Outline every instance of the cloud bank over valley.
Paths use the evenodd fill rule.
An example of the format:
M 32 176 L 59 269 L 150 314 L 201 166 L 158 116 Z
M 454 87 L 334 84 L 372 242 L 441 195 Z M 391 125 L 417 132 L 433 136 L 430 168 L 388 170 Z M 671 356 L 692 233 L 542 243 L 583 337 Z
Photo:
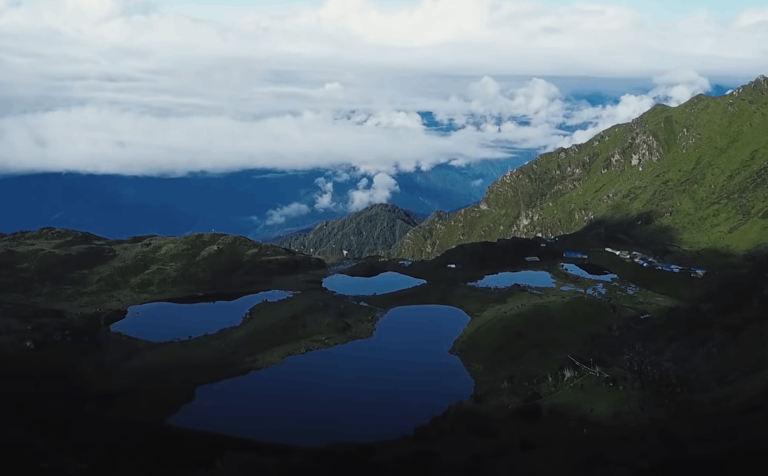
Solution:
M 63 172 L 149 176 L 180 176 L 192 172 L 222 173 L 263 168 L 275 173 L 318 169 L 335 171 L 337 176 L 318 177 L 312 201 L 290 203 L 270 210 L 263 220 L 272 225 L 315 212 L 359 210 L 369 204 L 389 201 L 399 189 L 397 174 L 429 170 L 439 164 L 470 165 L 483 160 L 509 158 L 513 148 L 546 151 L 584 141 L 614 124 L 630 121 L 657 103 L 676 105 L 712 89 L 712 78 L 751 79 L 768 60 L 768 7 L 746 9 L 726 20 L 700 11 L 674 19 L 654 19 L 627 7 L 587 3 L 558 7 L 503 0 L 431 0 L 389 6 L 368 0 L 329 0 L 319 4 L 245 9 L 229 22 L 191 16 L 157 1 L 123 0 L 0 1 L 0 174 Z M 622 80 L 626 86 L 612 86 L 616 99 L 601 105 L 577 97 Z M 333 183 L 357 183 L 339 197 Z

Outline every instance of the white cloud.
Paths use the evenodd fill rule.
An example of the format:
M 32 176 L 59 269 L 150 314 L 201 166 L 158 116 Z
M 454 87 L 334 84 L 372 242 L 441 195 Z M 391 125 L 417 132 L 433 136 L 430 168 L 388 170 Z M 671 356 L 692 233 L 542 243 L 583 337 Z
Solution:
M 709 91 L 712 87 L 707 79 L 690 70 L 677 70 L 652 79 L 657 86 L 647 93 L 642 95 L 624 94 L 617 105 L 613 105 L 585 108 L 574 112 L 566 119 L 565 124 L 591 124 L 587 129 L 576 131 L 571 135 L 553 143 L 549 148 L 560 146 L 566 147 L 573 144 L 583 143 L 598 133 L 616 124 L 628 122 L 642 114 L 659 102 L 671 106 L 677 106 L 685 102 L 695 95 Z
M 472 159 L 505 156 L 501 152 L 488 149 L 478 140 L 462 141 L 460 136 L 441 138 L 412 128 L 359 126 L 346 119 L 336 120 L 326 114 L 310 113 L 276 116 L 258 120 L 245 120 L 222 116 L 204 116 L 164 117 L 145 113 L 89 107 L 81 107 L 0 118 L 0 168 L 13 172 L 58 171 L 80 171 L 94 173 L 159 174 L 179 175 L 189 171 L 205 170 L 219 172 L 251 168 L 306 169 L 351 164 L 367 173 L 400 170 L 411 171 L 418 167 L 428 167 L 457 156 Z
M 326 180 L 323 176 L 315 180 L 315 182 L 320 188 L 320 192 L 315 195 L 315 203 L 314 208 L 318 211 L 322 211 L 334 209 L 337 204 L 333 200 L 333 187 L 334 189 L 333 181 Z
M 709 81 L 692 70 L 676 70 L 660 76 L 654 77 L 653 80 L 658 86 L 648 93 L 648 96 L 666 99 L 665 103 L 671 106 L 678 106 L 697 94 L 705 93 L 711 89 Z
M 285 223 L 287 219 L 302 216 L 310 213 L 310 209 L 306 204 L 295 202 L 279 208 L 275 210 L 269 210 L 267 213 L 267 217 L 266 224 L 269 225 L 280 224 Z
M 483 182 L 483 180 L 481 179 L 477 179 L 471 182 L 471 184 L 472 186 L 477 187 L 481 186 Z
M 399 186 L 394 178 L 384 173 L 377 173 L 373 178 L 370 187 L 368 187 L 369 181 L 366 177 L 362 178 L 358 183 L 356 189 L 350 190 L 349 194 L 349 198 L 347 206 L 348 210 L 354 212 L 376 203 L 387 203 L 393 192 L 399 191 Z
M 513 116 L 529 121 L 535 125 L 548 121 L 561 119 L 564 107 L 560 92 L 556 86 L 540 78 L 532 78 L 522 86 L 502 93 L 500 85 L 492 78 L 484 75 L 480 80 L 469 84 L 467 99 L 454 95 L 449 100 L 450 105 L 437 115 L 438 120 L 445 121 L 449 119 L 465 124 L 466 120 L 464 116 L 468 113 L 480 116 Z
M 745 29 L 750 28 L 761 27 L 765 28 L 768 24 L 768 7 L 750 7 L 752 8 L 747 8 L 740 12 L 733 21 L 733 26 L 737 28 L 741 28 Z
M 347 181 L 351 178 L 350 174 L 344 171 L 339 171 L 337 170 L 334 174 L 333 178 L 334 182 L 343 183 Z
M 496 136 L 497 140 L 510 142 L 514 144 L 518 147 L 529 149 L 539 149 L 546 148 L 552 144 L 557 142 L 563 137 L 568 135 L 551 124 L 545 124 L 526 126 L 521 126 L 511 121 L 506 121 L 499 126 L 499 130 Z M 562 118 L 557 121 L 562 122 Z
M 365 118 L 362 124 L 366 126 L 371 126 L 392 128 L 396 128 L 423 130 L 421 117 L 415 112 L 393 111 L 380 111 Z
M 467 164 L 481 159 L 507 156 L 497 145 L 544 148 L 569 141 L 580 141 L 602 127 L 631 119 L 654 101 L 678 104 L 709 86 L 705 76 L 724 75 L 754 78 L 768 62 L 768 7 L 745 10 L 728 23 L 700 14 L 658 23 L 626 7 L 582 4 L 555 9 L 528 2 L 492 0 L 423 0 L 414 5 L 387 6 L 368 0 L 329 0 L 320 5 L 239 11 L 237 21 L 223 23 L 198 19 L 164 8 L 160 2 L 135 0 L 41 0 L 31 3 L 0 0 L 0 172 L 72 171 L 102 173 L 177 175 L 202 170 L 221 172 L 255 167 L 288 170 L 316 168 L 351 170 L 372 176 L 430 168 L 439 163 Z M 574 110 L 547 75 L 635 76 L 656 78 L 656 89 L 648 95 L 626 96 L 618 106 Z M 468 126 L 460 131 L 442 136 L 428 132 L 416 111 L 434 111 L 437 118 Z M 556 126 L 583 117 L 592 129 L 568 137 Z
M 332 199 L 332 192 L 326 192 L 326 193 L 316 196 L 316 201 L 314 207 L 316 210 L 321 211 L 332 209 L 337 205 Z
M 500 98 L 500 88 L 497 82 L 488 76 L 484 76 L 480 80 L 469 85 L 469 95 L 473 102 L 474 109 L 484 112 L 490 107 L 496 106 Z
M 517 112 L 528 118 L 535 125 L 550 121 L 558 118 L 563 114 L 564 104 L 560 97 L 560 91 L 552 84 L 538 78 L 533 78 L 526 86 L 526 87 L 511 91 L 512 97 L 512 108 Z

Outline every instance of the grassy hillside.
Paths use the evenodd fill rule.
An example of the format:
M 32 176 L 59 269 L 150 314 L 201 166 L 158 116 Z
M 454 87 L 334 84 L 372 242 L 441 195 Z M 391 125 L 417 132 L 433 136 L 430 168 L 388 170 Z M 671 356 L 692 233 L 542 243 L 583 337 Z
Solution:
M 674 108 L 658 105 L 630 123 L 613 126 L 584 143 L 544 154 L 527 164 L 506 174 L 492 184 L 481 202 L 450 215 L 436 215 L 410 231 L 393 251 L 393 255 L 414 259 L 432 258 L 458 244 L 512 237 L 554 236 L 574 232 L 597 218 L 632 216 L 645 216 L 648 222 L 674 230 L 676 244 L 690 248 L 714 247 L 739 252 L 756 246 L 768 238 L 768 78 L 762 76 L 725 96 L 712 98 L 701 94 Z
M 37 299 L 49 307 L 75 314 L 93 309 L 121 309 L 127 302 L 133 304 L 172 297 L 180 297 L 203 293 L 246 293 L 271 284 L 273 277 L 325 269 L 325 264 L 321 260 L 275 246 L 255 242 L 245 237 L 215 233 L 189 235 L 182 237 L 138 236 L 122 240 L 110 240 L 88 233 L 65 229 L 43 228 L 35 231 L 23 231 L 0 237 L 0 302 L 24 302 L 28 293 L 35 292 Z

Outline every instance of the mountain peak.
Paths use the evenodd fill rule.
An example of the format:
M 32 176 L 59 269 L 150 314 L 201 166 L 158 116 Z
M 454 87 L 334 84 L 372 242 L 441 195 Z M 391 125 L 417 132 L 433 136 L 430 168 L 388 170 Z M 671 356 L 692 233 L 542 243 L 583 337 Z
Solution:
M 381 210 L 391 210 L 402 209 L 395 205 L 387 203 L 376 203 L 367 206 L 356 213 L 368 211 Z
M 746 84 L 735 89 L 732 94 L 735 96 L 737 96 L 746 89 L 749 88 L 755 90 L 760 90 L 761 94 L 765 94 L 768 89 L 768 77 L 761 74 L 754 80 Z
M 750 86 L 755 87 L 759 87 L 768 88 L 768 77 L 765 77 L 767 76 L 761 74 L 753 81 L 749 83 Z
M 392 204 L 381 203 L 370 205 L 363 209 L 346 216 L 323 222 L 308 233 L 297 233 L 279 239 L 275 243 L 279 246 L 318 256 L 322 256 L 329 260 L 359 258 L 387 253 L 409 231 L 421 221 L 416 214 Z

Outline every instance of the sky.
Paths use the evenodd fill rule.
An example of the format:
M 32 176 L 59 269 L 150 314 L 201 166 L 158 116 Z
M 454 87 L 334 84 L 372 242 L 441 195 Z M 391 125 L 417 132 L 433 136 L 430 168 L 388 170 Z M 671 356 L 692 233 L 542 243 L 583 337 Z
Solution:
M 566 7 L 579 3 L 590 3 L 598 5 L 612 5 L 625 7 L 656 20 L 668 20 L 685 16 L 700 11 L 706 11 L 717 17 L 729 19 L 736 16 L 745 9 L 765 5 L 758 1 L 746 0 L 732 0 L 728 1 L 716 0 L 632 0 L 592 2 L 576 2 L 568 0 L 538 0 L 537 4 L 552 7 Z M 238 14 L 253 8 L 263 8 L 278 9 L 283 8 L 287 5 L 296 6 L 315 6 L 323 4 L 323 0 L 225 0 L 221 1 L 207 0 L 161 0 L 160 3 L 166 8 L 182 11 L 196 16 L 220 20 L 230 20 Z M 376 0 L 375 3 L 384 6 L 412 6 L 421 3 L 417 0 Z
M 202 171 L 220 173 L 260 167 L 279 171 L 321 168 L 340 171 L 358 184 L 349 198 L 350 205 L 384 201 L 397 189 L 396 175 L 446 162 L 461 166 L 480 160 L 507 157 L 509 147 L 547 150 L 582 142 L 613 124 L 630 121 L 659 101 L 674 106 L 710 89 L 715 78 L 728 78 L 741 84 L 768 72 L 768 7 L 740 1 L 523 2 L 508 0 L 432 0 L 410 1 L 336 0 L 314 1 L 68 0 L 0 0 L 0 173 L 71 172 L 175 176 Z M 616 105 L 596 106 L 568 100 L 569 87 L 625 78 L 649 85 L 643 92 L 627 91 Z M 436 119 L 460 129 L 450 134 L 431 134 L 419 116 L 418 111 L 432 111 Z M 333 180 L 318 184 L 317 207 L 325 207 Z M 309 212 L 294 203 L 272 220 Z M 570 133 L 562 128 L 577 125 L 580 130 Z

